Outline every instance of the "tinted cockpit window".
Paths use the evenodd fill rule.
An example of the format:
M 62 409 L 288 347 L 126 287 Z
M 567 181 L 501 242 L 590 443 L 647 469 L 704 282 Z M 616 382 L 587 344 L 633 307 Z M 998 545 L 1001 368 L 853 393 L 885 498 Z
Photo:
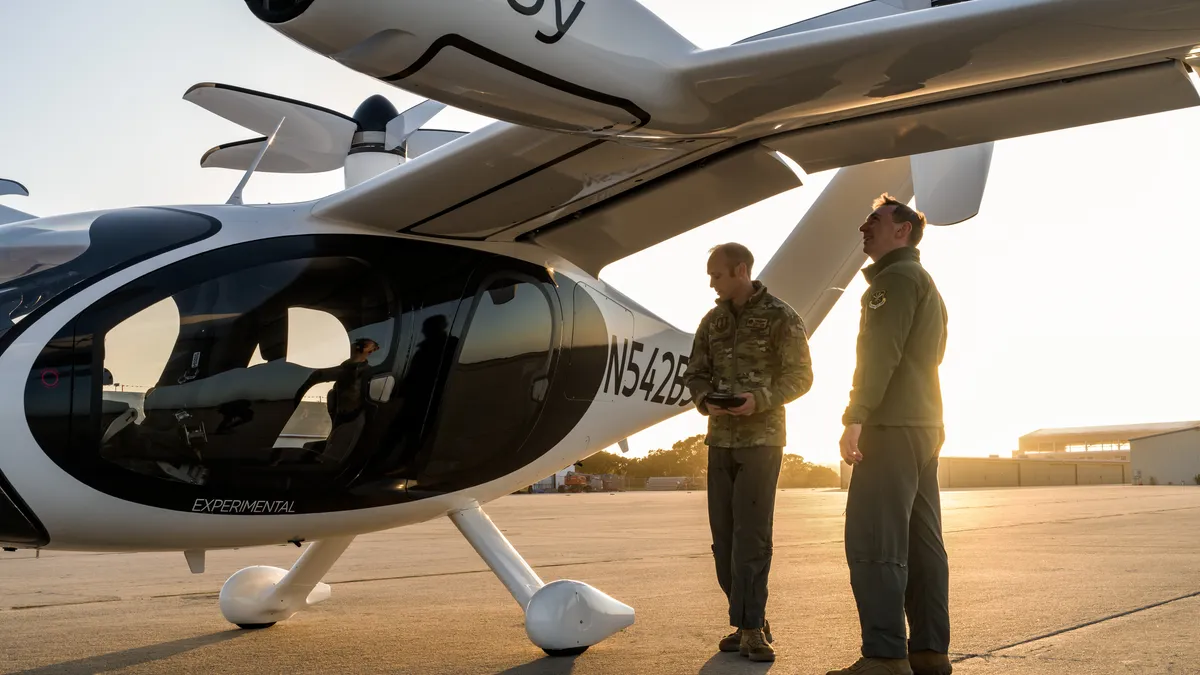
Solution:
M 107 383 L 102 395 L 100 455 L 108 461 L 149 476 L 198 484 L 216 480 L 228 486 L 271 483 L 269 476 L 300 466 L 337 472 L 355 447 L 365 419 L 366 391 L 372 368 L 387 358 L 392 342 L 394 303 L 388 288 L 368 263 L 350 257 L 319 257 L 272 262 L 212 278 L 172 292 L 168 298 L 112 311 L 94 325 L 93 344 L 103 341 L 103 366 Z M 251 477 L 256 468 L 268 474 Z
M 155 254 L 211 236 L 218 228 L 216 221 L 198 214 L 159 208 L 140 208 L 107 213 L 97 217 L 77 215 L 28 221 L 0 226 L 0 337 L 4 336 L 16 323 L 81 282 L 115 270 Z
M 310 513 L 383 506 L 491 482 L 531 462 L 561 441 L 587 410 L 587 403 L 569 400 L 553 375 L 563 342 L 564 308 L 556 281 L 540 266 L 444 244 L 373 235 L 290 235 L 219 247 L 169 264 L 131 281 L 113 285 L 44 343 L 25 381 L 24 407 L 31 433 L 50 460 L 90 488 L 121 499 L 194 513 Z M 600 371 L 590 377 L 583 390 L 595 390 Z
M 558 331 L 550 285 L 526 276 L 501 273 L 484 280 L 475 296 L 465 328 L 465 336 L 448 379 L 432 450 L 411 469 L 422 489 L 457 489 L 469 484 L 485 465 L 501 465 L 517 455 L 545 403 Z

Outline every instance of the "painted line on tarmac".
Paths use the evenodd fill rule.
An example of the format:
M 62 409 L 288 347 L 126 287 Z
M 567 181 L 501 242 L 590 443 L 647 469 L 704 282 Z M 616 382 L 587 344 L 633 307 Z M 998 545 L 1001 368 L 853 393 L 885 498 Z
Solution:
M 1198 591 L 1153 603 L 1078 624 L 995 648 L 981 654 L 968 654 L 955 658 L 954 662 L 960 662 L 978 658 L 987 658 L 1000 652 L 1092 626 L 1177 602 L 1194 598 L 1200 597 L 1200 591 Z

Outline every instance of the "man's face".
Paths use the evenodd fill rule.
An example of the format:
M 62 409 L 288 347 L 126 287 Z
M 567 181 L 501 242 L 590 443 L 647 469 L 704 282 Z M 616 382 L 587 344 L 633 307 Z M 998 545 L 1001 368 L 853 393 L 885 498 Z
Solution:
M 876 261 L 891 251 L 907 245 L 907 241 L 909 226 L 908 222 L 894 223 L 893 218 L 894 205 L 883 205 L 871 213 L 859 229 L 863 236 L 863 250 L 871 259 Z
M 744 265 L 739 265 L 737 269 L 731 269 L 725 255 L 720 252 L 712 254 L 708 262 L 707 270 L 710 277 L 710 285 L 716 292 L 719 299 L 724 300 L 731 298 L 735 293 L 739 285 L 739 273 L 744 269 Z

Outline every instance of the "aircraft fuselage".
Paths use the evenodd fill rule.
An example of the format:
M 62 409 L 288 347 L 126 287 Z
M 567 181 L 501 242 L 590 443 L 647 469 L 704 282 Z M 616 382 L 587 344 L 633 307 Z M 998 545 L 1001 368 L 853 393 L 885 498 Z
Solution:
M 473 501 L 482 503 L 524 487 L 647 426 L 689 409 L 690 397 L 682 382 L 692 339 L 565 261 L 531 245 L 482 243 L 460 245 L 318 222 L 292 206 L 129 209 L 30 222 L 56 232 L 88 233 L 74 249 L 47 245 L 19 250 L 52 266 L 5 281 L 0 297 L 20 298 L 15 322 L 0 338 L 0 377 L 23 384 L 1 414 L 9 437 L 0 454 L 11 509 L 0 508 L 0 541 L 54 548 L 101 550 L 181 550 L 269 544 L 378 530 L 426 520 Z M 360 339 L 379 345 L 362 366 L 348 359 Z

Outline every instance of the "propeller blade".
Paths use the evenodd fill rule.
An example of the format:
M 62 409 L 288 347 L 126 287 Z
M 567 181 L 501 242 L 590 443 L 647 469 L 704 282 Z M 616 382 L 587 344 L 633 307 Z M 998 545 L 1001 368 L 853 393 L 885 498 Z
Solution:
M 458 131 L 427 129 L 418 129 L 409 136 L 405 146 L 407 159 L 413 159 L 466 135 L 468 132 Z
M 354 119 L 335 111 L 304 102 L 220 83 L 201 83 L 194 86 L 185 93 L 183 98 L 227 120 L 251 130 L 265 137 L 273 133 L 279 120 L 286 117 L 288 121 L 271 147 L 271 153 L 280 152 L 302 156 L 309 154 L 345 157 L 358 126 Z
M 394 118 L 387 123 L 385 138 L 385 150 L 389 151 L 401 145 L 420 128 L 445 108 L 446 104 L 430 99 L 412 107 Z
M 285 146 L 277 140 L 264 155 L 256 171 L 270 173 L 320 173 L 342 168 L 345 161 L 345 153 L 323 153 L 300 146 Z M 243 171 L 249 168 L 267 141 L 267 137 L 259 137 L 216 146 L 205 153 L 199 162 L 203 168 L 222 168 Z
M 24 196 L 29 196 L 28 190 L 20 183 L 12 180 L 4 179 L 0 179 L 0 195 L 9 195 L 14 194 Z

